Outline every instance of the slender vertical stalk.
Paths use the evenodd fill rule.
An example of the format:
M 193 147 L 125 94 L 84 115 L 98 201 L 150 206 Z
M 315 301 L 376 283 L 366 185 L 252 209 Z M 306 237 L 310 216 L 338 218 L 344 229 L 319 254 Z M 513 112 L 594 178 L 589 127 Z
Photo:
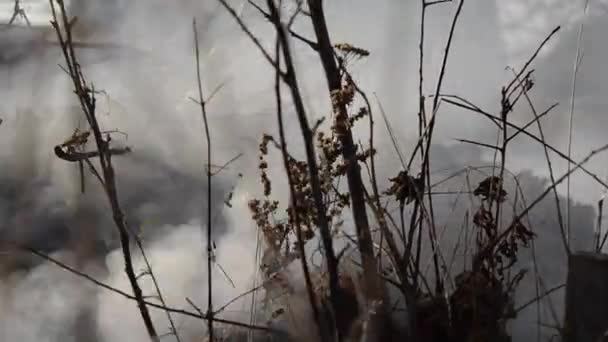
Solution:
M 581 54 L 582 39 L 584 32 L 584 21 L 586 18 L 589 0 L 585 0 L 583 11 L 583 21 L 579 27 L 577 42 L 577 47 L 575 59 L 573 65 L 573 69 L 571 93 L 570 110 L 568 136 L 568 148 L 567 155 L 570 159 L 572 155 L 573 135 L 574 116 L 575 106 L 575 100 L 577 85 L 577 76 L 582 57 Z M 571 181 L 569 177 L 566 181 L 567 183 L 567 200 L 566 215 L 567 219 L 566 236 L 567 236 L 568 246 L 570 245 L 571 219 L 570 211 L 571 207 L 571 196 L 570 192 L 571 188 Z M 568 171 L 570 171 L 572 167 L 572 163 L 568 162 Z
M 150 263 L 144 248 L 142 240 L 135 233 L 131 232 L 134 236 L 134 240 L 140 251 L 145 264 L 147 269 L 147 273 L 150 277 L 152 281 L 159 299 L 163 307 L 167 307 L 167 304 L 160 288 L 158 281 Z M 165 309 L 165 312 L 171 328 L 171 333 L 175 336 L 176 342 L 182 342 L 178 331 L 170 311 Z
M 322 193 L 316 156 L 313 141 L 313 133 L 309 125 L 305 109 L 298 85 L 297 77 L 289 43 L 288 35 L 280 20 L 278 11 L 272 0 L 267 0 L 271 17 L 277 31 L 278 38 L 286 68 L 286 70 L 282 77 L 290 90 L 298 118 L 304 142 L 308 168 L 315 206 L 317 210 L 317 219 L 322 241 L 324 247 L 329 277 L 330 297 L 335 310 L 333 311 L 338 312 L 337 306 L 338 302 L 337 296 L 339 291 L 338 286 L 338 262 L 333 247 L 333 242 L 326 213 L 326 209 L 322 197 Z M 314 305 L 312 310 L 317 310 Z
M 307 293 L 310 302 L 314 320 L 317 325 L 322 341 L 330 341 L 327 335 L 327 331 L 323 326 L 325 322 L 322 319 L 317 305 L 317 301 L 312 282 L 305 249 L 303 235 L 299 215 L 295 214 L 293 217 L 296 230 L 297 240 L 297 246 L 305 280 Z M 275 94 L 277 110 L 277 119 L 279 131 L 281 152 L 289 186 L 290 193 L 291 205 L 296 214 L 298 211 L 298 203 L 292 175 L 289 163 L 289 155 L 287 149 L 287 141 L 285 136 L 285 132 L 283 116 L 281 91 L 280 68 L 275 71 Z M 281 41 L 277 32 L 275 51 L 276 59 L 279 66 L 280 64 L 280 55 Z
M 114 171 L 111 161 L 111 152 L 109 147 L 110 137 L 104 138 L 96 116 L 96 107 L 95 92 L 88 84 L 81 70 L 74 51 L 70 24 L 63 0 L 49 0 L 53 19 L 51 23 L 56 32 L 67 66 L 68 72 L 73 84 L 76 95 L 92 132 L 99 155 L 99 161 L 102 171 L 104 189 L 109 202 L 114 223 L 119 233 L 126 274 L 128 278 L 144 324 L 151 341 L 156 342 L 160 341 L 144 298 L 143 292 L 137 281 L 137 277 L 134 270 L 130 246 L 130 240 L 128 226 L 126 220 L 119 203 Z M 59 5 L 62 29 L 59 24 L 57 11 L 55 7 L 55 2 Z
M 197 77 L 197 82 L 200 108 L 204 125 L 207 147 L 207 163 L 206 167 L 207 175 L 207 255 L 208 290 L 207 293 L 208 305 L 207 309 L 208 321 L 208 332 L 210 341 L 214 341 L 213 320 L 214 317 L 212 295 L 213 291 L 212 270 L 213 261 L 212 222 L 212 182 L 211 161 L 212 157 L 211 152 L 211 140 L 209 127 L 206 108 L 206 103 L 203 95 L 200 66 L 200 53 L 196 21 L 194 18 L 193 23 L 193 27 Z
M 347 166 L 347 179 L 350 192 L 352 210 L 358 238 L 360 252 L 362 256 L 368 294 L 374 297 L 381 297 L 379 289 L 379 279 L 376 268 L 376 261 L 374 256 L 372 240 L 366 208 L 363 184 L 359 165 L 356 158 L 356 148 L 351 131 L 343 124 L 348 121 L 347 108 L 343 105 L 334 105 L 334 110 L 338 124 L 338 133 L 342 148 L 342 155 Z M 339 71 L 334 55 L 333 47 L 331 43 L 321 0 L 307 0 L 319 48 L 318 52 L 324 69 L 330 95 L 342 89 Z
M 445 49 L 443 60 L 433 99 L 432 111 L 433 115 L 429 122 L 427 141 L 425 148 L 421 176 L 424 184 L 430 189 L 430 149 L 432 142 L 432 138 L 436 120 L 436 114 L 439 108 L 439 100 L 444 78 L 447 68 L 447 63 L 457 23 L 459 18 L 465 1 L 461 0 L 454 15 Z M 435 243 L 433 202 L 432 199 L 432 194 L 429 190 L 429 206 L 430 224 L 429 231 L 436 276 L 436 292 L 443 292 L 443 286 L 439 273 L 439 269 L 436 246 Z

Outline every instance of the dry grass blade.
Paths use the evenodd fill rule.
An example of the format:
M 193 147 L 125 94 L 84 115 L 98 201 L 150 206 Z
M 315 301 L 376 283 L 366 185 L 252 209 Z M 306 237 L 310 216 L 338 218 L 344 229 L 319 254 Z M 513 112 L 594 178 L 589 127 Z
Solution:
M 559 31 L 561 27 L 557 26 L 543 41 L 532 55 L 527 61 L 519 72 L 514 79 L 510 82 L 508 86 L 505 87 L 505 91 L 508 92 L 514 84 L 516 84 L 517 80 L 522 78 L 522 76 L 527 70 L 530 65 L 536 58 L 542 49 L 555 34 Z
M 499 150 L 499 146 L 498 148 L 497 146 L 479 142 L 474 141 L 466 139 L 455 139 L 458 141 L 464 143 L 466 143 L 483 147 L 488 148 L 494 150 Z
M 575 101 L 577 86 L 577 78 L 580 65 L 582 61 L 582 56 L 581 52 L 582 46 L 582 40 L 584 32 L 584 21 L 586 18 L 589 0 L 586 0 L 583 9 L 583 21 L 580 25 L 578 34 L 576 54 L 573 66 L 572 84 L 571 89 L 569 122 L 568 135 L 568 149 L 567 154 L 570 159 L 572 155 L 573 133 L 574 120 Z M 567 232 L 566 232 L 568 243 L 570 240 L 570 231 L 571 221 L 570 212 L 571 206 L 570 199 L 571 181 L 569 177 L 566 184 L 567 192 L 567 205 L 566 209 L 567 223 Z M 572 164 L 568 162 L 568 169 L 571 169 Z
M 530 306 L 531 305 L 537 302 L 543 298 L 561 289 L 566 287 L 566 284 L 561 284 L 545 291 L 540 295 L 527 301 L 526 301 L 518 307 L 514 309 L 514 310 L 516 314 L 524 310 Z
M 596 155 L 605 151 L 608 150 L 608 144 L 594 150 L 590 153 L 582 160 L 576 164 L 576 166 L 559 178 L 557 179 L 544 191 L 529 205 L 514 218 L 510 226 L 501 233 L 490 246 L 485 252 L 486 252 L 492 249 L 505 237 L 514 229 L 516 228 L 518 223 L 539 203 L 555 188 L 569 177 L 570 177 L 572 173 L 576 171 L 589 161 Z
M 593 179 L 596 182 L 604 187 L 604 189 L 608 189 L 608 184 L 602 180 L 596 175 L 583 166 L 578 164 L 567 156 L 567 155 L 557 149 L 551 145 L 547 144 L 537 137 L 531 133 L 519 126 L 513 123 L 507 122 L 507 126 L 517 130 L 526 136 L 539 143 L 547 147 L 551 151 L 556 154 L 561 158 L 571 163 Z M 492 120 L 498 120 L 498 118 L 491 114 L 457 102 L 449 99 L 442 99 L 447 103 L 451 104 L 455 106 L 470 110 L 471 112 L 479 114 L 487 117 Z
M 551 161 L 548 150 L 543 128 L 541 123 L 539 115 L 534 105 L 531 100 L 525 87 L 521 87 L 524 89 L 524 95 L 527 102 L 534 116 L 534 122 L 536 122 L 539 131 L 540 137 L 543 143 L 543 148 L 547 164 L 549 171 L 551 183 L 555 183 L 555 177 Z M 571 253 L 568 236 L 569 235 L 564 224 L 563 219 L 559 197 L 559 195 L 556 188 L 554 186 L 553 190 L 556 206 L 557 215 L 558 221 L 560 228 L 560 232 L 565 251 L 569 256 Z M 522 83 L 522 80 L 518 80 L 518 82 Z M 567 200 L 569 203 L 569 198 Z

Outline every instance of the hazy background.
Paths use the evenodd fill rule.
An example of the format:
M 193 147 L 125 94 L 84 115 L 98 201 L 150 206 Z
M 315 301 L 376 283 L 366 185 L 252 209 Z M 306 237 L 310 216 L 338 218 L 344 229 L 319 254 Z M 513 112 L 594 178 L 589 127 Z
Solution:
M 108 95 L 98 97 L 100 119 L 106 129 L 119 129 L 129 135 L 115 137 L 135 151 L 116 163 L 121 200 L 133 226 L 143 230 L 151 263 L 171 306 L 190 309 L 184 297 L 191 298 L 205 309 L 205 243 L 200 222 L 206 216 L 204 198 L 207 185 L 204 179 L 205 146 L 201 115 L 189 96 L 197 96 L 191 18 L 197 16 L 203 59 L 203 80 L 206 95 L 222 85 L 209 106 L 215 164 L 220 166 L 240 153 L 244 155 L 213 180 L 217 262 L 227 271 L 235 287 L 216 269 L 214 299 L 218 306 L 251 287 L 255 270 L 256 233 L 247 209 L 247 200 L 260 192 L 257 170 L 257 143 L 262 132 L 276 133 L 272 71 L 258 51 L 215 0 L 79 0 L 72 9 L 79 18 L 77 37 L 83 41 L 115 44 L 122 47 L 78 51 L 86 76 Z M 4 237 L 21 239 L 122 289 L 128 289 L 105 200 L 96 182 L 89 176 L 85 195 L 80 194 L 77 168 L 54 157 L 52 149 L 85 123 L 73 98 L 68 78 L 57 65 L 64 62 L 57 48 L 39 44 L 41 39 L 54 40 L 48 28 L 48 2 L 40 0 L 21 0 L 35 30 L 0 28 L 0 151 L 0 229 Z M 540 112 L 557 101 L 561 104 L 542 121 L 549 141 L 564 152 L 567 148 L 571 88 L 579 25 L 585 23 L 575 109 L 573 159 L 577 160 L 606 141 L 605 93 L 608 89 L 603 61 L 608 57 L 604 36 L 607 0 L 590 1 L 588 17 L 583 19 L 583 1 L 561 0 L 467 0 L 455 36 L 443 93 L 460 95 L 489 111 L 499 109 L 500 89 L 512 76 L 505 66 L 521 67 L 544 38 L 557 24 L 563 27 L 535 62 L 536 85 L 531 95 Z M 147 340 L 134 303 L 92 287 L 56 267 L 22 255 L 2 254 L 7 260 L 1 265 L 0 302 L 0 339 L 4 341 L 143 341 Z M 348 42 L 371 51 L 370 57 L 353 65 L 353 74 L 366 92 L 377 94 L 389 117 L 403 153 L 410 152 L 417 127 L 419 2 L 394 0 L 326 0 L 329 27 L 334 42 Z M 457 137 L 493 143 L 497 135 L 483 119 L 445 104 L 439 112 L 432 168 L 449 170 L 492 162 L 489 152 L 456 143 Z M 553 202 L 544 201 L 535 212 L 534 227 L 539 236 L 536 254 L 547 289 L 564 281 L 565 267 Z M 425 54 L 425 93 L 433 92 L 452 16 L 456 7 L 455 3 L 431 7 L 427 16 Z M 547 171 L 542 148 L 523 138 L 514 141 L 508 161 L 510 170 L 521 175 L 530 200 L 547 186 Z M 601 187 L 578 172 L 572 179 L 573 210 L 573 239 L 580 248 L 589 246 L 595 215 L 593 207 L 601 195 Z M 316 56 L 295 41 L 299 75 L 311 121 L 329 113 L 325 82 Z M 396 174 L 400 169 L 383 124 L 377 124 L 382 179 Z M 249 6 L 243 6 L 242 16 L 267 47 L 273 46 L 272 28 Z M 466 205 L 453 209 L 454 197 L 438 200 L 437 216 L 449 226 L 458 226 Z M 535 337 L 536 307 L 529 307 L 514 326 L 517 341 Z M 286 197 L 281 163 L 275 163 L 270 171 L 278 197 Z M 248 298 L 228 308 L 225 317 L 248 320 Z M 297 153 L 301 144 L 295 116 L 289 118 L 290 146 Z M 176 318 L 183 335 L 201 332 L 201 322 Z M 0 22 L 7 22 L 12 14 L 13 2 L 0 0 Z M 599 156 L 589 167 L 604 179 L 606 156 Z M 521 105 L 512 116 L 519 123 L 532 119 L 529 109 Z M 520 296 L 523 302 L 534 295 L 533 280 L 523 284 Z M 302 19 L 295 25 L 305 36 L 312 37 L 310 25 Z M 542 306 L 542 319 L 553 325 L 548 300 Z M 168 326 L 163 313 L 154 312 L 159 331 Z M 234 187 L 233 209 L 222 205 L 223 199 Z M 551 302 L 560 310 L 563 292 L 557 292 Z M 555 157 L 557 176 L 568 166 Z M 453 244 L 456 234 L 446 234 L 446 246 Z M 460 178 L 445 188 L 462 186 Z M 521 265 L 532 267 L 527 255 Z M 239 9 L 244 1 L 229 1 Z M 449 171 L 435 173 L 437 181 Z

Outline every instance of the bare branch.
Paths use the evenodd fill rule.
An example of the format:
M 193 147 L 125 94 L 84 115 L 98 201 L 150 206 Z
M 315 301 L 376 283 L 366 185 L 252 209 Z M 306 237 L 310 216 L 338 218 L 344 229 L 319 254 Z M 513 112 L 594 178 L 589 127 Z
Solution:
M 257 47 L 267 61 L 269 63 L 275 68 L 281 68 L 278 64 L 271 56 L 262 45 L 260 41 L 251 31 L 237 13 L 225 0 L 218 0 L 234 19 L 238 24 L 241 29 L 250 39 Z
M 68 17 L 63 0 L 49 0 L 53 19 L 51 23 L 55 30 L 64 56 L 76 95 L 93 134 L 98 152 L 99 162 L 101 166 L 103 178 L 103 184 L 111 209 L 114 223 L 119 233 L 121 246 L 125 267 L 125 272 L 128 278 L 144 324 L 151 341 L 156 342 L 160 341 L 148 309 L 134 270 L 130 248 L 130 237 L 127 223 L 119 203 L 114 171 L 111 161 L 112 154 L 109 147 L 110 139 L 109 134 L 104 138 L 96 117 L 96 108 L 95 91 L 87 83 L 77 60 L 72 43 L 71 22 Z M 63 30 L 59 27 L 57 11 L 55 7 L 56 2 L 59 7 Z M 54 152 L 63 152 L 60 148 Z
M 198 32 L 196 24 L 196 19 L 193 20 L 194 46 L 195 50 L 197 82 L 200 108 L 203 121 L 207 146 L 207 228 L 207 283 L 208 305 L 207 309 L 208 321 L 208 330 L 209 340 L 214 342 L 213 319 L 214 315 L 213 308 L 213 298 L 212 294 L 213 290 L 212 271 L 213 260 L 212 235 L 212 176 L 211 167 L 212 151 L 210 131 L 207 117 L 206 104 L 203 94 L 200 66 L 200 52 L 198 38 Z
M 135 296 L 130 294 L 122 290 L 111 286 L 99 280 L 64 263 L 57 259 L 30 247 L 14 243 L 13 246 L 19 249 L 26 251 L 43 259 L 74 275 L 82 278 L 101 288 L 119 295 L 127 299 L 138 302 L 140 300 Z M 193 312 L 181 309 L 173 308 L 151 302 L 145 301 L 143 302 L 148 306 L 178 314 L 200 319 L 207 320 L 208 318 L 205 314 Z M 268 327 L 259 326 L 218 318 L 214 318 L 215 321 L 219 323 L 260 331 L 273 332 L 274 330 Z

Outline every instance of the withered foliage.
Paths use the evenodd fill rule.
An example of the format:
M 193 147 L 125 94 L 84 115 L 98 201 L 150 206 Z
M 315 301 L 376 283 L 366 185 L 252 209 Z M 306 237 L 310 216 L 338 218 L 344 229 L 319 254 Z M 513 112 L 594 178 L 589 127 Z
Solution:
M 348 43 L 339 43 L 334 45 L 334 46 L 338 53 L 340 57 L 345 59 L 350 57 L 359 58 L 368 57 L 370 54 L 370 52 L 362 48 L 356 47 Z
M 507 193 L 502 186 L 502 180 L 498 177 L 489 177 L 482 181 L 474 192 L 474 194 L 482 199 L 481 203 L 473 218 L 473 222 L 477 229 L 476 234 L 476 245 L 478 252 L 474 261 L 473 270 L 496 275 L 500 281 L 504 280 L 504 271 L 514 265 L 517 260 L 517 256 L 519 248 L 526 247 L 535 234 L 519 221 L 517 221 L 503 231 L 499 231 L 499 222 L 491 209 L 493 203 L 501 203 L 505 200 Z
M 481 201 L 471 220 L 475 229 L 473 266 L 457 275 L 440 273 L 439 268 L 448 273 L 444 260 L 441 266 L 436 251 L 437 236 L 433 219 L 429 158 L 434 119 L 426 123 L 423 88 L 423 40 L 421 36 L 419 142 L 410 160 L 420 151 L 423 161 L 418 177 L 412 175 L 408 167 L 389 180 L 389 189 L 378 189 L 374 158 L 372 106 L 347 69 L 351 62 L 369 56 L 371 52 L 347 43 L 331 44 L 325 21 L 322 1 L 308 0 L 308 12 L 301 8 L 303 2 L 298 2 L 298 10 L 291 19 L 302 12 L 311 18 L 315 29 L 316 42 L 295 33 L 290 25 L 281 27 L 281 15 L 273 1 L 268 1 L 268 13 L 250 1 L 278 30 L 275 61 L 241 21 L 241 26 L 276 70 L 277 102 L 281 104 L 280 79 L 289 85 L 295 103 L 301 100 L 286 35 L 290 34 L 318 52 L 326 74 L 332 105 L 332 121 L 327 130 L 319 130 L 320 122 L 310 133 L 304 108 L 297 110 L 305 139 L 307 160 L 300 160 L 287 153 L 285 162 L 290 184 L 290 200 L 287 205 L 275 199 L 269 164 L 270 149 L 286 150 L 272 135 L 264 134 L 259 145 L 259 172 L 263 195 L 248 202 L 251 214 L 265 241 L 261 264 L 267 303 L 275 294 L 288 295 L 296 293 L 287 268 L 294 260 L 303 259 L 303 245 L 314 240 L 321 226 L 323 245 L 329 252 L 325 256 L 330 273 L 319 267 L 309 276 L 307 262 L 302 263 L 308 285 L 311 304 L 325 312 L 316 321 L 324 341 L 331 341 L 335 331 L 342 341 L 346 331 L 350 340 L 363 342 L 367 325 L 394 333 L 387 315 L 376 314 L 385 310 L 384 284 L 378 285 L 382 280 L 398 289 L 407 307 L 408 316 L 409 336 L 397 336 L 395 340 L 446 341 L 510 341 L 504 325 L 506 320 L 514 317 L 513 300 L 514 290 L 525 275 L 524 271 L 512 272 L 520 252 L 536 235 L 518 219 L 506 227 L 501 226 L 501 207 L 509 196 L 503 187 L 507 142 L 524 129 L 507 138 L 508 115 L 534 85 L 530 71 L 525 73 L 528 63 L 502 91 L 500 115 L 485 114 L 503 131 L 503 147 L 480 144 L 498 150 L 502 158 L 499 176 L 492 176 L 482 180 L 472 194 Z M 132 266 L 127 223 L 119 206 L 111 157 L 128 153 L 130 148 L 110 148 L 111 133 L 100 131 L 95 114 L 94 92 L 87 86 L 71 48 L 71 40 L 60 39 L 76 92 L 93 133 L 76 131 L 70 138 L 54 148 L 57 157 L 82 165 L 95 157 L 102 163 L 103 179 L 98 175 L 108 193 L 115 223 L 120 232 L 126 270 L 151 338 L 157 335 Z M 345 273 L 343 267 L 337 270 L 346 248 L 334 258 L 331 238 L 340 235 L 347 207 L 352 207 L 362 272 Z M 422 238 L 427 232 L 431 243 L 437 283 L 434 290 L 430 288 L 420 265 Z M 353 126 L 369 118 L 369 146 L 355 143 Z M 453 24 L 433 103 L 434 110 L 438 108 L 441 86 L 454 26 L 463 4 L 461 0 Z M 288 307 L 280 306 L 270 310 L 267 324 L 286 315 Z M 400 204 L 401 228 L 387 208 L 392 199 Z M 415 202 L 410 227 L 405 226 L 403 206 Z M 90 152 L 85 150 L 90 135 L 95 137 L 97 150 Z M 361 178 L 359 166 L 365 166 L 370 178 L 366 184 Z M 321 320 L 332 320 L 333 327 L 325 335 Z M 453 287 L 448 289 L 438 280 L 443 277 L 453 279 Z M 209 332 L 212 337 L 214 315 L 209 304 Z M 76 22 L 63 15 L 63 25 L 69 29 Z M 423 1 L 423 10 L 431 5 L 450 1 Z M 387 335 L 382 332 L 369 341 L 387 340 Z M 220 0 L 235 18 L 240 19 L 225 1 Z M 339 183 L 346 177 L 351 194 Z M 368 222 L 367 209 L 373 214 L 375 222 Z M 394 233 L 399 233 L 403 245 L 399 245 Z M 430 194 L 428 202 L 422 200 L 425 191 Z M 60 38 L 62 32 L 54 20 L 54 25 Z M 230 208 L 231 192 L 225 202 Z M 201 93 L 203 116 L 207 120 Z M 478 109 L 468 103 L 463 108 Z M 365 106 L 357 106 L 359 100 L 365 101 Z M 329 222 L 330 234 L 326 228 L 325 219 Z M 284 61 L 279 59 L 281 45 Z M 443 100 L 455 102 L 446 95 Z M 370 182 L 372 191 L 365 188 Z M 390 262 L 380 265 L 387 258 Z
M 462 273 L 455 277 L 456 289 L 450 298 L 453 313 L 452 317 L 454 324 L 458 328 L 453 331 L 455 340 L 462 341 L 510 341 L 505 325 L 507 319 L 514 318 L 514 311 L 513 306 L 515 289 L 526 273 L 524 269 L 513 274 L 509 272 L 517 261 L 518 253 L 521 247 L 526 247 L 536 235 L 519 221 L 501 231 L 492 209 L 493 204 L 499 205 L 506 199 L 507 193 L 503 188 L 503 182 L 499 177 L 493 176 L 487 178 L 480 183 L 473 194 L 481 198 L 481 203 L 473 218 L 473 222 L 476 228 L 476 253 L 473 260 L 473 266 L 471 270 Z
M 507 194 L 503 187 L 501 178 L 497 176 L 491 176 L 486 178 L 486 179 L 479 183 L 478 187 L 474 191 L 474 195 L 481 197 L 485 200 L 495 201 L 501 203 L 505 201 Z
M 534 234 L 519 221 L 506 229 L 500 228 L 494 209 L 505 202 L 508 196 L 501 177 L 491 175 L 479 183 L 473 193 L 481 202 L 472 219 L 476 232 L 475 246 L 476 252 L 472 268 L 457 275 L 454 279 L 455 286 L 447 295 L 416 290 L 418 336 L 429 341 L 508 341 L 510 336 L 506 333 L 505 322 L 513 316 L 513 300 L 514 290 L 525 274 L 522 270 L 513 275 L 509 271 L 515 263 L 520 249 L 527 246 Z M 297 218 L 303 231 L 304 243 L 313 239 L 317 233 L 316 211 L 306 162 L 288 155 L 288 165 L 293 184 L 296 207 L 290 204 L 285 207 L 272 198 L 272 183 L 268 174 L 270 147 L 280 149 L 280 143 L 272 136 L 265 133 L 259 146 L 259 160 L 260 180 L 265 196 L 250 201 L 250 208 L 254 220 L 263 233 L 273 267 L 264 262 L 262 266 L 271 282 L 288 264 L 300 257 L 295 244 L 297 240 L 295 224 Z M 344 105 L 352 110 L 352 114 L 345 119 L 335 115 L 327 131 L 315 129 L 315 146 L 318 151 L 318 164 L 320 181 L 328 220 L 335 236 L 343 222 L 344 209 L 350 205 L 349 194 L 340 190 L 340 181 L 345 175 L 347 167 L 342 157 L 339 133 L 352 129 L 356 123 L 370 115 L 368 107 L 354 107 L 357 94 L 356 85 L 348 73 L 344 71 L 341 90 L 331 93 L 334 105 Z M 404 206 L 421 198 L 426 189 L 421 175 L 415 176 L 404 170 L 389 180 L 391 186 L 381 193 Z M 352 314 L 348 319 L 353 322 L 357 320 L 358 306 L 352 279 L 340 272 L 340 286 L 344 291 L 343 308 Z M 319 307 L 328 308 L 329 296 L 327 274 L 320 269 L 314 273 L 314 289 Z M 366 165 L 376 151 L 371 146 L 357 153 L 357 162 Z M 283 316 L 284 308 L 271 310 L 270 320 Z M 386 223 L 392 221 L 388 213 L 377 210 L 381 214 L 377 221 Z M 385 272 L 385 277 L 394 277 L 394 272 Z
M 397 227 L 396 220 L 381 202 L 396 201 L 402 207 L 415 201 L 417 209 L 428 205 L 422 199 L 428 185 L 422 171 L 415 177 L 409 170 L 402 170 L 394 177 L 389 179 L 389 189 L 377 189 L 378 180 L 374 179 L 373 160 L 376 152 L 371 138 L 368 146 L 356 145 L 356 158 L 349 158 L 351 163 L 359 163 L 367 168 L 374 191 L 365 193 L 368 206 L 374 214 L 375 222 L 381 232 L 379 244 L 387 243 L 378 254 L 389 258 L 393 265 L 382 271 L 385 280 L 397 287 L 404 296 L 409 311 L 417 319 L 409 321 L 415 336 L 424 341 L 509 341 L 504 322 L 513 317 L 513 297 L 515 289 L 525 274 L 523 271 L 511 272 L 521 248 L 527 247 L 534 234 L 519 221 L 505 228 L 500 225 L 500 208 L 509 197 L 503 186 L 504 166 L 499 176 L 486 177 L 472 193 L 481 201 L 472 219 L 475 230 L 475 250 L 472 267 L 453 277 L 453 274 L 438 275 L 453 278 L 454 287 L 449 290 L 440 285 L 434 290 L 422 288 L 420 279 L 424 278 L 416 261 L 422 249 L 421 237 L 424 229 L 435 229 L 421 224 L 428 212 L 421 210 L 418 219 L 414 214 L 410 227 L 406 227 L 401 216 L 402 227 Z M 265 258 L 262 265 L 268 282 L 283 271 L 288 264 L 301 257 L 297 248 L 297 227 L 303 232 L 303 244 L 316 238 L 319 223 L 307 163 L 288 154 L 286 162 L 292 188 L 291 199 L 286 205 L 274 199 L 271 178 L 268 174 L 270 147 L 281 150 L 281 142 L 266 133 L 259 144 L 259 167 L 263 196 L 249 201 L 251 213 L 266 242 Z M 349 193 L 341 189 L 340 182 L 346 175 L 349 166 L 343 157 L 343 143 L 348 146 L 344 137 L 352 134 L 353 127 L 365 118 L 369 118 L 370 128 L 373 123 L 370 103 L 347 70 L 350 61 L 368 56 L 369 51 L 343 43 L 334 45 L 334 54 L 338 65 L 340 87 L 331 91 L 332 108 L 342 108 L 331 116 L 333 120 L 326 130 L 319 130 L 319 124 L 313 130 L 319 178 L 325 213 L 334 237 L 338 234 L 343 223 L 344 209 L 351 206 Z M 360 279 L 352 279 L 340 270 L 338 277 L 342 294 L 338 309 L 349 313 L 347 327 L 337 327 L 340 332 L 358 325 L 350 323 L 360 320 L 359 307 L 354 284 Z M 312 273 L 313 287 L 318 307 L 336 310 L 335 300 L 329 304 L 328 274 L 320 267 Z M 503 123 L 519 97 L 533 85 L 527 76 L 523 86 L 503 91 Z M 283 315 L 285 308 L 279 308 L 271 311 L 268 319 L 273 320 Z M 394 237 L 395 232 L 401 233 L 403 246 L 398 246 Z M 366 106 L 356 107 L 360 96 L 366 102 Z M 433 238 L 434 232 L 424 232 Z M 345 323 L 335 321 L 335 326 Z M 414 235 L 418 234 L 416 246 Z M 342 314 L 327 317 L 346 316 Z
M 510 272 L 516 261 L 520 249 L 527 246 L 536 235 L 519 222 L 500 230 L 491 207 L 505 200 L 507 193 L 502 187 L 502 181 L 497 177 L 489 177 L 480 182 L 474 193 L 481 201 L 478 209 L 473 218 L 473 223 L 476 229 L 475 252 L 471 269 L 466 270 L 454 277 L 454 289 L 449 293 L 447 301 L 437 296 L 426 297 L 418 302 L 418 328 L 423 341 L 464 341 L 469 342 L 494 341 L 505 342 L 512 341 L 506 329 L 507 320 L 514 318 L 514 292 L 526 271 Z
M 280 142 L 271 135 L 264 134 L 259 145 L 259 164 L 260 180 L 263 190 L 263 196 L 249 201 L 249 208 L 257 226 L 263 234 L 266 246 L 265 255 L 273 255 L 262 266 L 266 279 L 272 281 L 269 277 L 274 273 L 270 271 L 278 272 L 296 259 L 302 257 L 298 254 L 296 221 L 300 226 L 305 244 L 311 240 L 318 234 L 317 209 L 314 200 L 307 162 L 288 155 L 287 165 L 293 187 L 294 206 L 291 200 L 283 206 L 273 198 L 273 191 L 271 178 L 268 174 L 270 152 L 273 148 L 277 150 L 281 148 Z M 368 116 L 370 111 L 365 107 L 360 107 L 346 120 L 340 120 L 336 114 L 328 128 L 321 130 L 318 124 L 314 130 L 314 142 L 317 152 L 317 163 L 321 190 L 323 194 L 325 213 L 334 237 L 340 233 L 344 220 L 344 210 L 350 207 L 350 194 L 342 189 L 341 182 L 345 177 L 348 166 L 342 155 L 342 147 L 338 134 L 353 127 L 356 123 Z M 335 323 L 339 331 L 346 331 L 358 315 L 359 307 L 352 279 L 341 271 L 338 276 L 340 290 L 339 299 L 340 305 L 348 311 Z M 313 273 L 314 291 L 317 295 L 317 305 L 325 311 L 332 311 L 329 300 L 328 273 L 318 270 Z M 354 84 L 350 77 L 345 77 L 342 90 L 334 93 L 332 100 L 348 106 L 353 104 L 356 93 Z M 357 153 L 356 162 L 366 163 L 375 151 L 371 148 L 362 148 Z M 270 319 L 279 316 L 271 314 Z M 269 268 L 270 261 L 274 266 Z
M 296 232 L 295 225 L 296 217 L 304 233 L 305 243 L 315 236 L 318 225 L 316 210 L 310 182 L 307 162 L 295 159 L 291 154 L 288 158 L 289 171 L 293 183 L 296 208 L 293 208 L 291 204 L 284 208 L 280 208 L 279 202 L 272 199 L 272 183 L 267 172 L 268 164 L 269 146 L 279 149 L 280 145 L 271 135 L 265 134 L 259 146 L 259 159 L 260 181 L 264 190 L 264 198 L 250 200 L 249 207 L 256 224 L 262 231 L 267 242 L 273 248 L 282 250 L 287 254 L 295 252 Z M 342 223 L 341 217 L 344 209 L 350 205 L 349 194 L 339 190 L 339 181 L 346 171 L 346 166 L 341 156 L 341 146 L 333 131 L 334 125 L 330 133 L 319 131 L 315 136 L 316 147 L 320 152 L 318 159 L 320 181 L 327 210 L 326 215 L 334 233 L 338 231 Z M 363 152 L 358 159 L 363 160 L 369 157 L 370 152 Z
M 424 188 L 424 184 L 421 177 L 413 177 L 409 175 L 407 171 L 400 171 L 396 177 L 388 179 L 392 182 L 391 187 L 384 193 L 388 195 L 394 196 L 396 200 L 400 203 L 408 204 L 417 198 L 421 197 L 423 193 Z

